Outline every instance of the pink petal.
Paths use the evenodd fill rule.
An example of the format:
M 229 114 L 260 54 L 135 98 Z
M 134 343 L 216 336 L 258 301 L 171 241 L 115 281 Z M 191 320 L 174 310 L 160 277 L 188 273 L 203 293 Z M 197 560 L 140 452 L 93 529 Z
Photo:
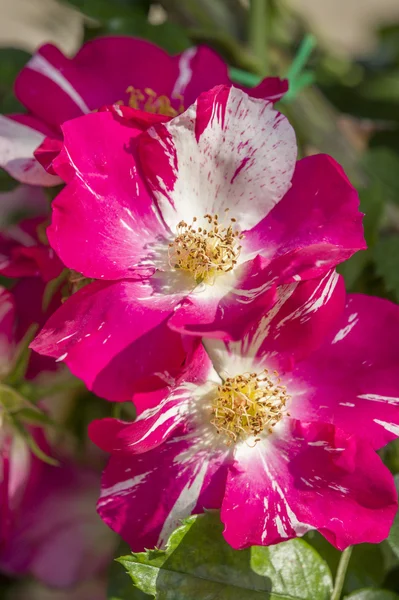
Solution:
M 348 296 L 345 312 L 320 350 L 298 365 L 292 374 L 292 385 L 298 396 L 294 397 L 290 411 L 297 418 L 308 420 L 316 420 L 334 424 L 347 432 L 367 439 L 375 448 L 379 448 L 399 436 L 399 306 L 383 299 L 354 294 Z
M 161 445 L 186 419 L 188 402 L 192 397 L 192 390 L 183 385 L 177 387 L 155 408 L 146 412 L 132 423 L 124 422 L 119 420 L 108 418 L 94 421 L 89 424 L 88 432 L 91 440 L 105 452 L 119 452 L 135 454 L 141 454 L 149 451 Z
M 150 295 L 154 292 L 150 286 L 139 282 L 123 281 L 114 283 L 97 281 L 88 285 L 70 297 L 50 318 L 31 346 L 35 351 L 65 362 L 76 376 L 81 378 L 95 393 L 110 400 L 121 401 L 129 400 L 135 391 L 141 391 L 141 386 L 152 389 L 162 387 L 179 372 L 184 361 L 185 353 L 180 336 L 167 327 L 166 321 L 181 297 Z
M 51 467 L 46 465 L 32 472 L 30 484 L 26 489 L 18 510 L 18 518 L 14 525 L 13 534 L 9 542 L 0 553 L 0 563 L 2 570 L 15 574 L 29 574 L 49 585 L 59 587 L 68 587 L 93 576 L 108 565 L 115 548 L 115 540 L 106 529 L 96 515 L 94 507 L 99 483 L 97 474 L 90 470 L 65 464 L 60 467 Z
M 273 110 L 271 103 L 251 98 L 239 89 L 219 86 L 201 95 L 195 103 L 186 112 L 165 124 L 156 125 L 139 138 L 139 152 L 143 171 L 156 197 L 165 222 L 173 232 L 180 219 L 191 223 L 194 216 L 201 218 L 207 213 L 223 215 L 226 208 L 230 209 L 229 217 L 236 217 L 243 230 L 252 227 L 263 219 L 289 188 L 296 157 L 295 134 L 285 117 Z
M 42 142 L 46 135 L 42 130 L 47 128 L 36 119 L 32 117 L 24 115 L 8 116 L 8 117 L 0 115 L 0 167 L 4 168 L 13 178 L 22 183 L 36 185 L 51 186 L 60 184 L 59 178 L 47 173 L 34 157 L 34 151 Z
M 184 435 L 165 443 L 152 451 L 137 455 L 116 455 L 112 456 L 103 475 L 101 495 L 98 504 L 98 512 L 107 525 L 122 536 L 134 551 L 142 551 L 146 548 L 163 546 L 174 529 L 189 515 L 201 513 L 204 509 L 219 508 L 222 502 L 226 471 L 223 454 L 210 455 L 199 439 Z
M 48 230 L 49 242 L 67 266 L 91 278 L 117 279 L 126 276 L 132 276 L 138 268 L 154 270 L 153 262 L 154 248 L 164 231 L 151 198 L 137 170 L 134 159 L 134 137 L 141 131 L 118 120 L 109 112 L 99 112 L 65 123 L 63 127 L 65 141 L 63 150 L 53 163 L 54 168 L 67 180 L 74 177 L 53 202 L 52 223 Z
M 231 84 L 228 73 L 227 65 L 220 56 L 209 47 L 201 46 L 189 48 L 182 53 L 172 58 L 177 64 L 179 73 L 174 85 L 172 96 L 176 97 L 179 95 L 183 97 L 185 109 L 196 101 L 197 97 L 203 92 L 209 90 L 217 85 L 227 85 Z
M 84 44 L 75 57 L 71 59 L 64 56 L 55 46 L 48 44 L 41 47 L 18 76 L 15 87 L 17 96 L 25 106 L 44 121 L 57 126 L 67 120 L 89 112 L 106 104 L 112 104 L 120 100 L 127 101 L 129 96 L 126 91 L 131 84 L 137 89 L 151 88 L 159 95 L 163 94 L 170 95 L 178 73 L 176 63 L 162 49 L 147 41 L 133 38 L 120 36 L 99 38 Z
M 280 79 L 276 77 L 269 77 L 262 80 L 256 87 L 252 88 L 248 88 L 242 87 L 243 90 L 251 96 L 255 98 L 265 99 L 269 100 L 274 103 L 278 101 L 287 93 L 289 86 L 288 80 L 284 79 Z
M 45 222 L 42 216 L 34 219 L 27 219 L 12 227 L 10 227 L 2 233 L 0 233 L 0 273 L 7 277 L 29 277 L 38 275 L 45 281 L 50 281 L 59 276 L 64 266 L 55 254 L 54 250 L 40 241 L 38 232 L 39 228 L 44 226 Z
M 154 406 L 152 402 L 152 394 L 142 394 L 138 408 L 139 415 L 132 424 L 115 419 L 107 418 L 91 422 L 89 426 L 89 435 L 93 442 L 106 452 L 122 452 L 130 454 L 140 454 L 153 449 L 165 442 L 179 426 L 188 422 L 196 399 L 194 393 L 196 385 L 201 384 L 205 381 L 221 382 L 201 344 L 195 350 L 190 358 L 188 369 L 176 383 L 173 387 L 164 391 L 162 397 L 158 397 L 158 404 Z M 150 397 L 146 407 L 145 396 Z
M 203 343 L 218 372 L 234 376 L 245 371 L 251 371 L 266 368 L 277 369 L 280 375 L 291 370 L 296 362 L 308 356 L 322 345 L 326 337 L 332 330 L 343 311 L 345 300 L 345 292 L 343 280 L 335 271 L 331 271 L 322 278 L 296 284 L 280 286 L 277 291 L 278 295 L 275 305 L 251 323 L 245 322 L 246 328 L 240 341 L 225 341 L 213 339 L 205 339 Z
M 57 158 L 63 147 L 63 141 L 56 138 L 46 137 L 40 145 L 36 149 L 34 153 L 35 158 L 42 166 L 47 172 L 53 175 L 57 175 L 53 167 L 53 161 Z
M 340 262 L 347 259 L 355 252 L 366 247 L 363 234 L 362 215 L 359 211 L 359 199 L 356 190 L 350 183 L 341 167 L 331 157 L 324 155 L 315 155 L 300 160 L 296 167 L 291 188 L 270 214 L 253 229 L 246 233 L 242 243 L 244 252 L 259 253 L 271 261 L 269 278 L 278 277 L 279 282 L 285 282 L 319 276 Z
M 248 323 L 257 320 L 271 307 L 275 300 L 275 288 L 269 286 L 269 281 L 265 282 L 259 259 L 254 259 L 238 267 L 231 278 L 227 277 L 218 278 L 212 287 L 206 285 L 200 292 L 197 287 L 193 293 L 181 303 L 172 316 L 168 323 L 171 328 L 186 334 L 203 335 L 207 337 L 222 337 L 230 339 L 240 339 L 248 327 Z M 223 282 L 233 281 L 229 286 Z
M 253 545 L 269 545 L 303 534 L 311 528 L 318 529 L 328 541 L 341 550 L 350 545 L 364 542 L 378 543 L 387 537 L 397 509 L 397 496 L 392 476 L 381 460 L 367 443 L 350 436 L 330 425 L 316 424 L 306 424 L 287 419 L 284 425 L 264 442 L 260 442 L 253 448 L 243 447 L 236 457 L 236 463 L 230 468 L 222 507 L 221 518 L 225 525 L 224 538 L 235 548 L 243 548 Z

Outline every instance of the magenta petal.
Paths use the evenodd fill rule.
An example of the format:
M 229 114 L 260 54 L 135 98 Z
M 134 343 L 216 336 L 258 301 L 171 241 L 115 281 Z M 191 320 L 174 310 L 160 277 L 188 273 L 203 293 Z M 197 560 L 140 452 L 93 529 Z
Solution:
M 75 57 L 71 59 L 64 56 L 55 46 L 48 44 L 41 47 L 18 76 L 15 86 L 17 97 L 28 109 L 44 121 L 56 125 L 99 108 L 103 105 L 128 100 L 127 88 L 132 85 L 137 89 L 151 88 L 158 94 L 170 95 L 178 75 L 178 69 L 174 60 L 162 49 L 147 41 L 125 36 L 98 38 L 83 45 Z
M 297 389 L 298 397 L 292 401 L 291 413 L 296 417 L 305 420 L 316 420 L 331 423 L 348 432 L 367 439 L 375 448 L 379 448 L 399 435 L 399 306 L 383 299 L 354 294 L 348 296 L 345 312 L 334 328 L 332 334 L 318 352 L 296 367 L 292 374 L 293 390 Z
M 132 276 L 137 270 L 153 269 L 154 244 L 164 232 L 152 200 L 136 168 L 132 144 L 135 136 L 141 131 L 114 118 L 110 112 L 99 112 L 67 122 L 63 127 L 65 141 L 63 150 L 53 163 L 54 168 L 65 177 L 67 169 L 68 181 L 73 173 L 73 178 L 53 203 L 52 223 L 48 230 L 49 242 L 68 267 L 81 273 L 87 277 L 113 279 Z
M 50 131 L 46 126 L 36 119 L 27 115 L 16 115 L 4 116 L 0 115 L 0 166 L 8 172 L 13 178 L 22 183 L 34 185 L 51 186 L 60 184 L 60 179 L 47 173 L 41 165 L 34 157 L 34 152 Z
M 397 509 L 397 496 L 392 476 L 372 448 L 365 442 L 349 436 L 330 425 L 316 424 L 303 424 L 298 421 L 287 420 L 284 426 L 274 433 L 264 442 L 260 442 L 253 448 L 244 448 L 229 471 L 221 516 L 225 526 L 224 537 L 235 548 L 242 548 L 254 545 L 269 545 L 303 534 L 311 528 L 317 529 L 335 546 L 341 550 L 350 545 L 364 542 L 378 543 L 387 537 Z
M 279 282 L 287 282 L 321 275 L 365 246 L 358 194 L 347 178 L 341 167 L 331 157 L 324 155 L 316 155 L 302 159 L 297 163 L 292 182 L 292 186 L 285 196 L 263 221 L 250 231 L 246 232 L 243 242 L 244 248 L 247 252 L 259 253 L 272 261 L 270 265 L 270 277 L 278 277 Z
M 109 564 L 115 548 L 115 540 L 99 520 L 94 508 L 99 482 L 99 476 L 89 469 L 64 464 L 59 467 L 49 467 L 34 458 L 29 483 L 15 512 L 15 522 L 10 540 L 0 553 L 0 563 L 2 570 L 13 574 L 30 575 L 51 586 L 60 587 L 68 587 L 95 575 Z
M 218 454 L 212 456 L 199 440 L 190 436 L 179 436 L 151 451 L 138 455 L 116 455 L 112 456 L 103 475 L 101 495 L 98 504 L 98 512 L 107 525 L 121 535 L 134 551 L 142 551 L 146 548 L 163 546 L 174 529 L 189 515 L 201 513 L 204 509 L 219 508 L 222 502 L 226 471 L 222 456 Z
M 150 186 L 153 190 L 165 222 L 173 232 L 180 219 L 191 224 L 193 217 L 203 217 L 206 213 L 223 215 L 226 208 L 230 210 L 229 216 L 236 218 L 243 229 L 251 228 L 263 219 L 289 188 L 296 158 L 295 134 L 287 119 L 274 110 L 271 103 L 254 99 L 235 87 L 219 86 L 200 95 L 196 102 L 184 113 L 165 124 L 156 125 L 139 137 L 139 151 L 142 168 Z
M 323 343 L 326 337 L 334 327 L 341 315 L 345 305 L 345 288 L 343 278 L 334 271 L 330 271 L 324 277 L 297 284 L 293 284 L 279 288 L 279 297 L 274 307 L 247 332 L 246 342 L 249 353 L 256 348 L 256 355 L 259 360 L 270 355 L 277 355 L 280 362 L 288 365 L 297 362 L 314 353 Z
M 181 303 L 168 322 L 170 327 L 185 334 L 198 335 L 236 340 L 241 338 L 249 323 L 259 319 L 273 304 L 275 300 L 275 288 L 271 286 L 267 276 L 265 282 L 265 271 L 261 269 L 261 262 L 258 258 L 248 261 L 236 269 L 231 289 L 220 284 L 220 280 L 216 280 L 215 285 L 211 288 L 205 288 L 202 293 L 194 291 L 190 296 Z
M 252 88 L 242 88 L 247 93 L 251 96 L 255 98 L 265 99 L 269 100 L 274 103 L 280 100 L 287 92 L 289 87 L 288 80 L 275 77 L 268 77 L 261 81 L 256 87 Z
M 140 454 L 147 452 L 159 446 L 186 420 L 187 406 L 193 392 L 182 386 L 174 389 L 155 409 L 147 411 L 132 423 L 125 422 L 109 418 L 94 421 L 90 423 L 88 431 L 91 440 L 98 446 L 106 452 Z
M 153 387 L 161 387 L 178 373 L 186 355 L 180 336 L 167 327 L 166 321 L 180 297 L 151 297 L 152 287 L 139 282 L 121 281 L 116 283 L 95 282 L 88 285 L 69 298 L 50 318 L 31 346 L 35 351 L 65 362 L 74 374 L 79 377 L 97 394 L 111 400 L 129 400 L 134 392 L 153 381 Z
M 39 239 L 39 228 L 45 225 L 43 217 L 23 220 L 17 225 L 10 227 L 0 234 L 0 273 L 5 276 L 14 278 L 35 276 L 39 275 L 43 281 L 50 281 L 58 276 L 63 269 L 63 265 L 52 248 L 42 243 Z
M 179 71 L 179 75 L 175 83 L 172 95 L 176 98 L 179 94 L 184 100 L 184 104 L 185 108 L 193 104 L 201 93 L 210 89 L 217 85 L 228 85 L 231 83 L 229 77 L 227 65 L 220 56 L 207 46 L 190 47 L 182 53 L 172 59 L 177 63 Z
M 345 292 L 343 280 L 334 270 L 322 278 L 296 284 L 281 286 L 277 289 L 277 300 L 271 308 L 252 323 L 246 319 L 239 325 L 244 328 L 240 341 L 232 341 L 206 338 L 203 343 L 218 373 L 223 373 L 234 377 L 243 371 L 267 368 L 277 369 L 280 375 L 284 375 L 284 383 L 292 374 L 285 375 L 285 371 L 290 371 L 296 363 L 308 356 L 320 347 L 341 316 L 345 302 Z

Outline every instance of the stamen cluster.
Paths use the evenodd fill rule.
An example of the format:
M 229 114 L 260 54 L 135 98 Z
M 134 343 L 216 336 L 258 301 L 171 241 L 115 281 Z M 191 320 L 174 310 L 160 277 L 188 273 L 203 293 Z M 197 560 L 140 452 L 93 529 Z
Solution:
M 281 385 L 281 381 L 276 370 L 271 375 L 266 368 L 261 374 L 253 373 L 245 374 L 230 378 L 226 378 L 223 384 L 219 385 L 216 397 L 212 407 L 212 422 L 218 433 L 224 434 L 225 442 L 228 446 L 237 441 L 253 437 L 255 444 L 260 439 L 256 437 L 263 432 L 272 433 L 273 428 L 282 418 L 284 414 L 290 414 L 285 411 L 286 404 L 290 397 L 287 393 L 285 386 Z
M 171 105 L 171 99 L 165 95 L 158 95 L 152 88 L 146 88 L 143 90 L 133 87 L 135 86 L 130 86 L 125 90 L 129 95 L 128 105 L 132 108 L 143 110 L 147 112 L 174 117 L 184 112 L 183 97 L 180 95 L 175 95 L 173 99 L 181 101 L 177 110 Z
M 180 221 L 177 226 L 177 235 L 174 241 L 169 244 L 169 262 L 172 267 L 190 272 L 198 284 L 204 282 L 212 285 L 218 275 L 231 271 L 237 263 L 241 248 L 239 241 L 244 236 L 239 232 L 233 229 L 233 225 L 237 219 L 231 218 L 230 223 L 227 227 L 220 225 L 218 215 L 205 214 L 204 219 L 209 223 L 209 228 L 201 227 L 195 228 L 197 217 L 193 218 L 193 222 L 190 226 L 184 221 Z

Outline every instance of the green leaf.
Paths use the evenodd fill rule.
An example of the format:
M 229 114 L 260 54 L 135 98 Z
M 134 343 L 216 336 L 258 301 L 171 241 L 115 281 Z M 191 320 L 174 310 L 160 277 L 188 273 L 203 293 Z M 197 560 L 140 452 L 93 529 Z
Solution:
M 109 571 L 109 580 L 107 594 L 107 600 L 150 600 L 151 596 L 146 594 L 134 587 L 128 574 L 120 563 L 114 560 Z M 125 542 L 121 542 L 117 552 L 117 556 L 131 551 L 129 547 Z
M 27 370 L 31 352 L 29 346 L 34 338 L 39 327 L 38 324 L 32 323 L 29 327 L 21 341 L 19 343 L 15 353 L 14 363 L 13 363 L 7 376 L 4 381 L 8 384 L 15 384 L 23 380 Z
M 345 600 L 399 600 L 399 596 L 393 592 L 387 590 L 379 589 L 362 589 L 364 590 L 359 590 L 345 597 Z
M 373 256 L 376 272 L 383 280 L 387 290 L 393 293 L 397 301 L 399 302 L 399 236 L 396 235 L 380 239 L 373 250 Z
M 399 559 L 399 513 L 397 513 L 393 524 L 391 528 L 390 533 L 388 539 L 388 543 L 395 554 Z M 399 475 L 396 475 L 394 478 L 397 491 L 399 494 Z
M 17 391 L 11 387 L 2 383 L 0 385 L 0 404 L 6 413 L 12 413 L 18 411 L 26 405 L 26 402 L 23 396 Z
M 53 427 L 57 425 L 48 415 L 35 407 L 22 408 L 22 409 L 18 411 L 17 416 L 19 420 L 27 424 L 44 426 L 48 425 Z
M 210 512 L 203 515 L 190 517 L 170 537 L 166 551 L 154 550 L 122 557 L 118 560 L 123 564 L 137 587 L 159 600 L 234 600 L 328 600 L 331 594 L 332 586 L 331 574 L 327 565 L 312 547 L 302 540 L 297 539 L 269 547 L 254 547 L 236 552 L 222 538 L 222 525 L 216 512 Z
M 38 458 L 44 462 L 52 466 L 58 466 L 59 464 L 57 460 L 47 455 L 38 445 L 28 430 L 25 429 L 21 423 L 17 420 L 13 418 L 12 421 L 12 425 L 14 428 L 24 440 L 27 445 L 33 454 Z

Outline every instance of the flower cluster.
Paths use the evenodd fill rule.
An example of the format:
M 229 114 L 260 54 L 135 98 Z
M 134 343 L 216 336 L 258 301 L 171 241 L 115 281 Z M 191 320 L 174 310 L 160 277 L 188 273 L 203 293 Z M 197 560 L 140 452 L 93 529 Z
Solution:
M 129 38 L 102 38 L 86 44 L 74 59 L 67 59 L 53 46 L 42 47 L 17 78 L 16 91 L 29 113 L 0 118 L 0 161 L 22 184 L 65 185 L 52 202 L 50 225 L 45 229 L 46 216 L 32 218 L 0 236 L 2 275 L 40 279 L 40 299 L 54 293 L 31 349 L 55 363 L 63 363 L 97 395 L 114 402 L 133 402 L 138 415 L 133 423 L 113 418 L 93 420 L 88 428 L 91 439 L 111 456 L 103 475 L 98 511 L 103 520 L 137 551 L 163 545 L 184 517 L 219 508 L 226 541 L 234 548 L 274 544 L 317 528 L 338 549 L 359 542 L 379 542 L 387 536 L 398 506 L 393 478 L 375 451 L 399 435 L 399 308 L 386 300 L 347 293 L 335 267 L 365 247 L 358 195 L 338 163 L 326 154 L 298 159 L 295 132 L 287 119 L 273 107 L 287 89 L 286 82 L 269 78 L 250 91 L 231 85 L 224 62 L 205 46 L 171 57 L 151 44 Z

